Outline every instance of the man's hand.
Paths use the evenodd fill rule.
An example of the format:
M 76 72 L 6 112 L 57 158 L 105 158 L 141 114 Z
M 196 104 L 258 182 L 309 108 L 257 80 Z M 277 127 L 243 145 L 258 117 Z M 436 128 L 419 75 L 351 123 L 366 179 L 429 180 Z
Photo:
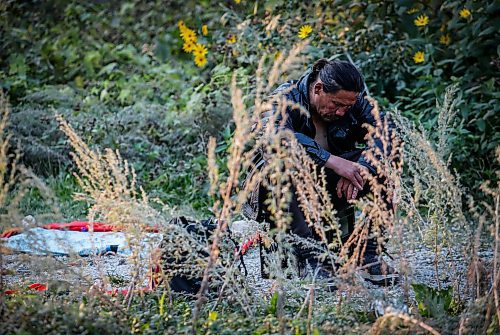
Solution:
M 336 187 L 337 194 L 338 198 L 342 198 L 342 195 L 345 195 L 347 200 L 352 200 L 356 199 L 357 196 L 360 189 L 357 188 L 352 182 L 347 179 L 343 177 L 339 180 L 339 181 Z
M 326 167 L 331 169 L 340 176 L 346 179 L 352 183 L 354 187 L 355 187 L 359 190 L 363 189 L 365 181 L 362 175 L 362 169 L 367 169 L 357 163 L 353 162 L 337 156 L 331 155 L 325 165 Z

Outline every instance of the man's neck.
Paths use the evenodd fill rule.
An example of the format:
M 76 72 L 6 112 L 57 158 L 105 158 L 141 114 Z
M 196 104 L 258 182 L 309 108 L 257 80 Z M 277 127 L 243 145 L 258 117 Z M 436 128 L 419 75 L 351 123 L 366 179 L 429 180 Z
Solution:
M 329 147 L 327 137 L 327 124 L 321 117 L 321 116 L 316 113 L 311 113 L 312 122 L 313 122 L 315 129 L 315 134 L 314 139 L 318 144 L 319 142 L 320 146 L 329 151 Z

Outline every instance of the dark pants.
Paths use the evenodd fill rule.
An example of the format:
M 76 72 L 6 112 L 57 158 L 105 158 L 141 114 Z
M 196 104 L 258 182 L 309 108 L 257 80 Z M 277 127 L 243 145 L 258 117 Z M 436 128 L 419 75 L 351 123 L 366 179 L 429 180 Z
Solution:
M 349 204 L 345 196 L 338 198 L 336 190 L 337 184 L 341 177 L 329 169 L 325 169 L 326 175 L 327 187 L 333 206 L 337 212 L 337 216 L 345 229 L 342 236 L 345 241 L 354 230 L 355 215 L 353 206 Z M 320 239 L 308 225 L 300 208 L 298 200 L 293 190 L 292 198 L 289 204 L 287 212 L 291 215 L 292 220 L 288 231 L 302 238 L 307 238 Z M 295 253 L 299 261 L 305 260 L 311 257 L 314 251 L 304 247 L 295 247 Z M 361 154 L 361 150 L 357 150 L 341 155 L 344 158 L 353 161 L 357 161 Z M 369 239 L 366 246 L 365 253 L 375 253 L 377 248 L 377 241 L 374 239 Z M 264 209 L 261 217 L 263 221 L 270 222 L 273 229 L 273 220 L 271 215 L 265 210 L 266 206 L 262 205 L 259 207 Z M 362 197 L 371 192 L 370 191 L 368 183 L 366 183 L 363 190 L 358 193 L 358 197 Z M 259 202 L 263 204 L 267 195 L 265 188 L 260 190 Z M 327 239 L 331 240 L 335 236 L 327 235 Z

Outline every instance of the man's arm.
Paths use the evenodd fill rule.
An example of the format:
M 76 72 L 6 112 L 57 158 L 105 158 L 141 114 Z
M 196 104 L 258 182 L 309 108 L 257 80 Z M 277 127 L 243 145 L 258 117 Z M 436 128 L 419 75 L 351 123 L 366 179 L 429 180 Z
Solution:
M 312 138 L 303 133 L 301 128 L 306 121 L 307 117 L 299 108 L 293 108 L 287 105 L 285 114 L 286 119 L 283 123 L 283 114 L 278 115 L 275 122 L 275 127 L 278 128 L 282 127 L 293 132 L 297 140 L 304 148 L 313 161 L 319 166 L 331 169 L 336 173 L 341 176 L 352 182 L 354 186 L 362 190 L 364 182 L 360 172 L 363 167 L 356 163 L 331 154 Z M 284 102 L 280 99 L 285 98 L 293 103 L 293 99 L 291 100 L 287 98 L 285 91 L 290 91 L 291 87 L 289 84 L 284 84 L 277 89 L 271 97 L 273 101 L 271 113 L 266 113 L 268 120 L 271 114 L 278 113 L 279 104 Z
M 365 99 L 364 96 L 360 96 L 350 112 L 352 113 L 357 122 L 357 127 L 351 131 L 356 135 L 355 142 L 368 144 L 366 136 L 368 132 L 366 128 L 362 126 L 368 124 L 374 127 L 384 127 L 388 121 L 389 135 L 390 137 L 395 127 L 389 118 L 388 119 L 382 111 L 379 115 L 381 123 L 377 124 L 377 120 L 372 113 L 373 107 L 368 100 Z M 355 199 L 357 196 L 359 191 L 363 189 L 363 187 L 359 187 L 359 184 L 355 184 L 352 178 L 346 178 L 343 174 L 337 173 L 342 176 L 337 185 L 337 195 L 339 198 L 345 195 L 347 199 Z M 359 171 L 363 169 L 373 175 L 376 175 L 377 172 L 375 168 L 367 159 L 363 153 L 372 148 L 367 145 L 357 162 L 359 169 L 358 171 L 354 171 L 354 175 L 359 179 L 358 175 Z M 382 152 L 386 151 L 387 155 L 392 149 L 389 142 L 384 149 L 383 139 L 379 138 L 374 138 L 374 145 Z M 331 162 L 335 165 L 342 166 L 342 162 Z
M 297 130 L 293 122 L 293 117 L 300 117 L 300 115 L 292 115 L 293 112 L 300 113 L 300 111 L 292 111 L 287 111 L 287 118 L 284 127 L 294 132 L 296 138 L 316 164 L 320 166 L 324 166 L 334 171 L 334 172 L 352 182 L 354 186 L 360 190 L 363 189 L 364 184 L 364 180 L 361 174 L 362 167 L 358 164 L 350 161 L 338 156 L 333 155 L 323 148 L 320 144 L 310 137 L 305 135 Z M 278 116 L 278 124 L 281 123 L 282 118 Z

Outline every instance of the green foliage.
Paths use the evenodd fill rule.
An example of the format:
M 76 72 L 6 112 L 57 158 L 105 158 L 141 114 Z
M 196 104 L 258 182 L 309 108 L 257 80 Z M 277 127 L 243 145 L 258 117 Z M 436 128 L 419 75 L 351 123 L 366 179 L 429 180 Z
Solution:
M 443 289 L 438 289 L 422 284 L 412 284 L 415 294 L 418 310 L 421 315 L 425 317 L 435 317 L 439 318 L 447 315 L 448 314 L 454 315 L 459 311 L 459 306 L 453 298 L 453 289 L 451 286 Z
M 221 64 L 210 71 L 201 72 L 192 65 L 185 62 L 176 25 L 177 17 L 163 10 L 164 3 L 132 1 L 119 6 L 93 3 L 78 4 L 53 1 L 34 4 L 27 12 L 24 4 L 8 1 L 1 12 L 3 29 L 13 32 L 0 37 L 5 48 L 1 51 L 0 70 L 8 69 L 2 73 L 0 84 L 9 94 L 15 110 L 11 130 L 23 151 L 22 162 L 39 175 L 49 176 L 67 170 L 69 161 L 66 141 L 53 118 L 55 111 L 64 116 L 87 142 L 97 147 L 117 149 L 137 169 L 140 185 L 171 206 L 187 205 L 206 213 L 211 203 L 207 195 L 205 146 L 208 135 L 220 136 L 222 130 L 229 126 L 231 107 L 228 87 L 233 73 L 232 69 Z M 249 69 L 237 70 L 238 84 L 250 91 Z M 32 45 L 26 43 L 27 38 L 38 42 Z M 33 194 L 30 201 L 35 205 L 37 195 Z
M 267 312 L 267 313 L 271 315 L 276 316 L 278 304 L 279 295 L 279 291 L 275 291 L 272 296 L 270 302 Z
M 76 3 L 53 0 L 44 2 L 22 3 L 10 0 L 5 2 L 0 10 L 0 28 L 9 33 L 0 35 L 0 86 L 7 91 L 14 106 L 14 133 L 24 151 L 23 162 L 40 174 L 49 175 L 67 169 L 68 159 L 64 141 L 53 120 L 54 111 L 62 113 L 89 143 L 119 150 L 137 169 L 141 183 L 149 190 L 154 188 L 162 200 L 173 201 L 184 198 L 198 209 L 210 204 L 206 197 L 195 195 L 206 188 L 205 164 L 200 157 L 205 154 L 206 135 L 222 136 L 220 131 L 230 124 L 231 107 L 228 89 L 234 69 L 248 102 L 252 101 L 254 83 L 253 74 L 261 54 L 277 55 L 299 40 L 297 33 L 302 24 L 310 24 L 313 28 L 307 53 L 310 59 L 333 56 L 346 59 L 349 54 L 364 73 L 370 92 L 381 99 L 387 107 L 399 106 L 404 115 L 418 121 L 431 133 L 437 122 L 437 110 L 434 102 L 451 83 L 460 83 L 457 104 L 459 118 L 448 135 L 452 150 L 452 166 L 462 174 L 464 185 L 475 192 L 481 180 L 495 178 L 493 150 L 499 145 L 498 118 L 498 69 L 496 40 L 498 4 L 493 1 L 464 3 L 455 1 L 413 3 L 409 1 L 352 3 L 348 1 L 321 1 L 312 3 L 280 1 L 265 1 L 257 5 L 244 1 L 239 4 L 232 1 L 215 6 L 209 1 L 173 1 L 169 5 L 172 10 L 165 11 L 163 1 L 145 2 L 134 0 L 118 4 L 103 2 Z M 203 69 L 195 68 L 188 53 L 183 52 L 177 24 L 180 19 L 195 30 L 200 41 L 208 47 L 208 65 Z M 429 18 L 425 26 L 417 27 L 413 21 L 423 14 Z M 424 62 L 415 64 L 413 57 L 418 50 L 425 53 Z M 464 18 L 459 15 L 465 7 L 472 14 Z M 201 34 L 201 25 L 208 25 L 208 35 Z M 439 41 L 444 35 L 449 37 L 445 44 Z M 227 42 L 232 35 L 236 43 Z
M 403 0 L 394 2 L 369 1 L 365 2 L 335 1 L 320 1 L 308 3 L 272 1 L 265 2 L 256 12 L 249 6 L 242 6 L 236 11 L 228 11 L 226 22 L 232 23 L 230 31 L 238 36 L 238 46 L 229 46 L 236 54 L 232 53 L 232 62 L 239 66 L 246 66 L 262 52 L 274 54 L 287 49 L 291 41 L 298 41 L 297 33 L 301 25 L 310 24 L 313 28 L 308 55 L 311 59 L 331 56 L 347 60 L 350 56 L 362 70 L 371 94 L 380 99 L 387 108 L 399 106 L 405 116 L 415 120 L 431 133 L 436 125 L 438 115 L 435 100 L 443 95 L 445 88 L 455 83 L 459 84 L 459 96 L 457 100 L 458 117 L 449 136 L 452 149 L 451 163 L 463 176 L 463 184 L 476 195 L 481 180 L 495 178 L 495 164 L 494 149 L 499 145 L 498 118 L 498 39 L 495 32 L 499 29 L 498 15 L 500 7 L 496 1 L 471 2 L 447 1 L 432 2 L 428 1 L 416 2 Z M 417 26 L 414 20 L 423 15 L 427 16 L 428 22 L 423 26 Z M 425 52 L 424 61 L 416 64 L 414 56 L 417 51 Z M 467 17 L 461 17 L 460 12 L 466 8 L 472 13 Z
M 128 332 L 128 327 L 127 322 L 119 311 L 107 308 L 93 303 L 88 305 L 84 302 L 72 301 L 65 297 L 47 297 L 47 299 L 42 299 L 38 294 L 20 293 L 8 298 L 6 302 L 6 308 L 11 311 L 17 311 L 14 313 L 2 313 L 1 320 L 3 334 L 78 334 L 86 333 L 93 334 L 123 334 Z
M 19 203 L 19 211 L 23 216 L 32 215 L 36 217 L 39 223 L 52 222 L 56 220 L 70 221 L 85 218 L 87 211 L 87 204 L 74 200 L 74 194 L 80 191 L 75 177 L 69 173 L 61 173 L 55 176 L 49 176 L 44 181 L 46 187 L 41 188 L 36 185 L 30 185 L 25 192 L 24 196 Z M 45 214 L 52 213 L 48 215 Z

